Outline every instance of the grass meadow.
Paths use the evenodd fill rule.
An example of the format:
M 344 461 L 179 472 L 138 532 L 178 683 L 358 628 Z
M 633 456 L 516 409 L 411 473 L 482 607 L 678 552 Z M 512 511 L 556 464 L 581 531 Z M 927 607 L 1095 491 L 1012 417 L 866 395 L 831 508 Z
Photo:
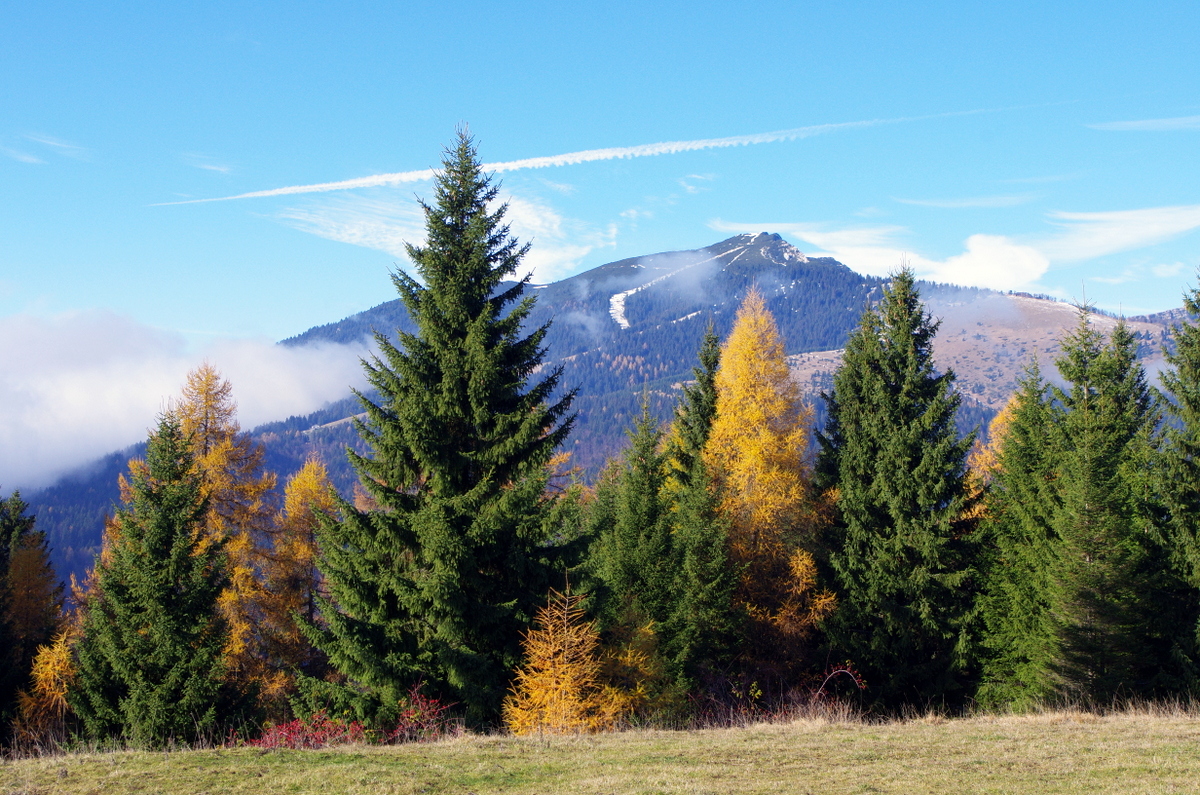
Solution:
M 1127 709 L 1104 715 L 1073 710 L 949 719 L 933 716 L 885 722 L 844 719 L 810 718 L 692 731 L 634 730 L 598 735 L 529 737 L 467 735 L 431 742 L 392 746 L 351 745 L 306 751 L 223 748 L 165 752 L 117 751 L 52 754 L 3 761 L 0 771 L 0 792 L 4 795 L 175 793 L 287 793 L 323 795 L 350 793 L 810 793 L 1200 793 L 1200 710 L 1156 707 Z

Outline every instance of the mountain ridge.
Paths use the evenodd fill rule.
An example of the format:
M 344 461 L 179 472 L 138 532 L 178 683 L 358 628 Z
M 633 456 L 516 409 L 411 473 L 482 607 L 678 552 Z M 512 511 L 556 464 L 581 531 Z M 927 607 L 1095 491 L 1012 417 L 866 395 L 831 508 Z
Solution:
M 832 258 L 809 257 L 773 233 L 741 234 L 695 250 L 663 252 L 611 262 L 551 284 L 528 286 L 537 299 L 526 324 L 531 329 L 551 321 L 542 368 L 561 367 L 563 389 L 578 387 L 575 428 L 565 448 L 588 476 L 624 446 L 625 434 L 644 397 L 659 418 L 667 419 L 682 384 L 690 379 L 701 337 L 710 321 L 721 338 L 728 334 L 746 291 L 757 286 L 775 317 L 794 371 L 808 400 L 816 404 L 818 425 L 824 415 L 819 393 L 829 388 L 838 353 L 866 307 L 880 296 L 885 279 L 860 275 Z M 942 316 L 944 341 L 934 344 L 939 363 L 957 369 L 963 402 L 960 418 L 965 430 L 986 422 L 1004 401 L 1031 346 L 1047 348 L 1073 315 L 1068 305 L 1042 299 L 942 284 L 920 283 L 929 312 Z M 54 563 L 61 574 L 82 573 L 98 546 L 104 515 L 117 498 L 115 474 L 138 445 L 105 457 L 86 474 L 71 473 L 28 499 L 54 549 Z M 363 449 L 347 417 L 362 410 L 350 394 L 316 411 L 260 425 L 249 433 L 266 448 L 266 467 L 279 475 L 281 485 L 312 454 L 326 462 L 336 487 L 348 497 L 354 478 L 342 453 L 347 445 Z M 356 343 L 378 331 L 394 338 L 396 331 L 416 331 L 398 298 L 341 319 L 313 327 L 279 343 L 287 347 L 324 343 Z M 1138 334 L 1161 337 L 1165 324 L 1139 317 Z M 1022 301 L 1045 311 L 1022 314 Z

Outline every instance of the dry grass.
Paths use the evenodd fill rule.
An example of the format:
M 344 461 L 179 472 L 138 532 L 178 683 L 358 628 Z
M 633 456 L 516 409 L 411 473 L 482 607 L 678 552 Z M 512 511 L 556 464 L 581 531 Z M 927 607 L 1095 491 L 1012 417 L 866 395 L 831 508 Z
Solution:
M 0 770 L 0 794 L 67 793 L 405 793 L 955 793 L 1193 793 L 1200 790 L 1200 714 L 1181 708 L 1129 709 L 1105 716 L 1073 709 L 1036 714 L 949 719 L 931 716 L 884 724 L 818 719 L 686 732 L 640 731 L 577 737 L 533 738 L 467 736 L 433 743 L 391 747 L 354 746 L 320 751 L 265 751 L 243 748 L 161 753 L 139 752 L 85 753 L 4 762 Z

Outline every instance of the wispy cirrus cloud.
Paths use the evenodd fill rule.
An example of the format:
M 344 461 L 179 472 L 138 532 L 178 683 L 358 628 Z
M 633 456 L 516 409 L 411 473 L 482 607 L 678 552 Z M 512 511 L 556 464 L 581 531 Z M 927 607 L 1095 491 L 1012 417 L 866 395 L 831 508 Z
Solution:
M 90 153 L 87 148 L 61 139 L 39 134 L 27 134 L 23 137 L 30 142 L 39 144 L 62 156 L 83 160 L 87 159 Z
M 22 163 L 31 164 L 44 164 L 45 160 L 23 151 L 4 146 L 0 146 L 0 152 L 12 159 Z
M 623 147 L 613 147 L 484 164 L 484 170 L 498 173 L 521 170 L 566 166 L 617 159 L 628 159 L 796 140 L 842 131 L 934 119 L 1002 112 L 1019 108 L 989 108 L 924 115 L 821 124 L 762 133 L 716 138 L 671 141 Z M 393 186 L 432 179 L 436 172 L 432 169 L 419 169 L 329 182 L 290 186 L 250 192 L 230 196 L 161 203 L 153 206 L 189 204 Z
M 191 152 L 183 153 L 182 158 L 187 164 L 199 169 L 225 174 L 229 173 L 233 170 L 230 165 L 220 162 L 215 158 L 206 154 Z
M 1098 123 L 1086 125 L 1092 129 L 1110 131 L 1163 131 L 1200 130 L 1200 115 L 1195 116 L 1138 120 Z
M 690 174 L 677 180 L 678 184 L 689 194 L 695 194 L 709 189 L 695 183 L 703 183 L 713 181 L 717 176 L 713 174 Z
M 1016 206 L 1027 203 L 1037 197 L 1033 194 L 1021 194 L 1019 195 L 1008 195 L 988 196 L 954 199 L 915 199 L 893 198 L 896 202 L 909 205 L 948 209 L 985 208 L 999 208 Z
M 424 214 L 416 200 L 383 194 L 375 197 L 351 196 L 328 197 L 281 211 L 276 217 L 296 229 L 328 239 L 385 252 L 401 259 L 408 259 L 405 244 L 422 245 L 426 235 Z M 545 203 L 506 193 L 500 200 L 508 205 L 506 220 L 517 239 L 533 244 L 523 263 L 537 283 L 547 283 L 572 274 L 587 254 L 596 249 L 615 245 L 617 231 L 614 225 L 599 229 L 580 221 L 566 217 Z
M 1163 278 L 1173 278 L 1182 274 L 1186 269 L 1186 265 L 1182 262 L 1177 262 L 1170 263 L 1162 263 L 1151 266 L 1151 270 L 1156 277 Z
M 385 252 L 400 258 L 406 258 L 405 242 L 419 244 L 425 236 L 423 211 L 415 201 L 399 199 L 349 196 L 345 197 L 333 197 L 282 210 L 276 217 L 293 228 L 331 240 Z
M 1059 233 L 1036 242 L 1036 246 L 1054 260 L 1067 261 L 1079 261 L 1150 246 L 1189 232 L 1200 227 L 1200 205 L 1185 205 L 1147 208 L 1132 210 L 1100 212 L 1053 212 L 1049 214 L 1050 222 L 1061 229 Z

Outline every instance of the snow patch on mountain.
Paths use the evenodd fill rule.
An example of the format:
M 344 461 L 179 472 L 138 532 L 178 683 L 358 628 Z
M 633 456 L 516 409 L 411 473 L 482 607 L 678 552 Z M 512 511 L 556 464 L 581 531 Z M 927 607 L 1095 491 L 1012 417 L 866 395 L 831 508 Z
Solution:
M 628 297 L 687 270 L 712 261 L 720 259 L 734 252 L 740 252 L 738 256 L 749 248 L 749 244 L 742 246 L 706 259 L 691 263 L 647 282 L 635 288 L 614 294 L 610 299 L 609 315 L 621 329 L 628 329 L 631 325 L 626 316 L 625 309 L 625 303 Z

